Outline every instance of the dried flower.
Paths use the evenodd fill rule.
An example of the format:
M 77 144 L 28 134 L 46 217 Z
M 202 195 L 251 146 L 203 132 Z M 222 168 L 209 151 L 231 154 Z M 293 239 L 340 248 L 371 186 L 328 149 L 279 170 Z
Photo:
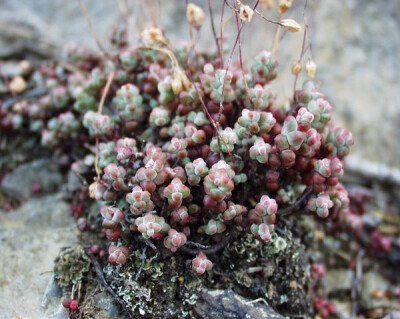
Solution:
M 274 5 L 274 1 L 272 0 L 260 0 L 260 4 L 267 10 L 268 10 L 272 9 Z
M 167 42 L 163 35 L 162 30 L 158 28 L 152 28 L 146 29 L 142 31 L 141 36 L 143 43 L 147 45 L 155 45 L 166 44 Z
M 187 20 L 189 24 L 190 25 L 197 29 L 200 29 L 204 22 L 205 18 L 205 16 L 203 10 L 198 6 L 190 2 L 187 6 L 186 17 L 187 15 Z
M 301 28 L 300 24 L 295 21 L 296 20 L 290 19 L 281 19 L 279 23 L 286 31 L 291 32 L 298 32 L 302 29 Z
M 293 75 L 298 75 L 302 70 L 302 66 L 301 61 L 295 61 L 292 65 L 291 71 Z
M 31 71 L 31 67 L 32 67 L 30 62 L 26 60 L 21 60 L 18 64 L 19 67 L 24 74 L 29 73 Z
M 314 61 L 310 59 L 306 62 L 305 69 L 306 73 L 309 79 L 314 79 L 317 67 Z
M 282 14 L 284 13 L 291 8 L 292 4 L 292 0 L 279 0 L 278 3 L 279 8 L 279 12 Z
M 171 86 L 172 84 L 172 89 L 175 95 L 176 94 L 177 95 L 183 91 L 184 91 L 188 90 L 190 86 L 190 82 L 188 78 L 181 68 L 175 68 L 174 71 Z
M 254 14 L 253 8 L 252 10 L 248 5 L 240 5 L 240 11 L 239 16 L 241 20 L 247 23 L 251 22 L 252 18 Z
M 18 75 L 15 75 L 9 84 L 9 88 L 11 91 L 12 92 L 17 94 L 21 93 L 26 90 L 27 84 L 25 80 L 22 76 Z

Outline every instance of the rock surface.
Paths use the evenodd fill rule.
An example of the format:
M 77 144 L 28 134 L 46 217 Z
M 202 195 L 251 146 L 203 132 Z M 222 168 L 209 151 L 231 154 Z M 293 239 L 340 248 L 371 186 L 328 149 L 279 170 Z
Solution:
M 283 319 L 284 317 L 274 311 L 270 306 L 265 303 L 256 303 L 252 301 L 251 302 L 229 290 L 207 290 L 202 293 L 201 298 L 196 304 L 194 312 L 202 319 L 224 318 L 231 319 L 259 319 L 270 318 Z
M 328 271 L 325 280 L 326 280 L 326 284 L 327 290 L 331 293 L 339 292 L 348 291 L 352 288 L 353 282 L 353 276 L 354 276 L 352 271 L 347 269 L 334 269 L 336 270 L 332 270 Z
M 29 198 L 32 194 L 32 189 L 37 188 L 37 192 L 44 193 L 49 193 L 53 192 L 59 188 L 63 182 L 63 178 L 59 171 L 58 165 L 53 161 L 45 159 L 40 159 L 29 163 L 21 165 L 14 170 L 12 174 L 7 174 L 2 182 L 2 186 L 3 186 L 10 190 L 18 193 L 23 198 Z
M 1 243 L 0 256 L 0 297 L 2 301 L 0 305 L 0 318 L 65 318 L 65 311 L 59 307 L 59 290 L 48 291 L 52 285 L 48 285 L 52 276 L 53 262 L 61 247 L 75 245 L 77 241 L 77 231 L 74 220 L 69 214 L 67 204 L 63 201 L 61 192 L 42 196 L 30 197 L 30 181 L 33 181 L 39 172 L 44 186 L 55 184 L 50 183 L 57 174 L 53 171 L 49 170 L 49 166 L 39 166 L 44 161 L 37 161 L 24 165 L 7 176 L 7 186 L 15 190 L 19 190 L 24 193 L 26 201 L 17 209 L 6 212 L 0 210 L 0 239 Z M 46 290 L 49 296 L 44 308 L 40 307 Z

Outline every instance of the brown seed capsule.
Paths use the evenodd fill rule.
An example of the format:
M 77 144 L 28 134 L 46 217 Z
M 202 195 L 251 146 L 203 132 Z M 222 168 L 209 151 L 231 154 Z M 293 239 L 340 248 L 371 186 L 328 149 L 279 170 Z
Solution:
M 274 7 L 274 3 L 273 0 L 260 0 L 260 4 L 266 9 L 269 10 L 273 8 Z
M 291 71 L 293 75 L 298 75 L 302 70 L 302 65 L 300 61 L 295 61 L 292 65 Z
M 279 23 L 286 31 L 291 32 L 297 32 L 301 30 L 301 28 L 300 24 L 295 21 L 296 20 L 290 19 L 282 19 Z
M 93 182 L 91 185 L 90 183 L 89 190 L 89 197 L 93 199 L 95 198 L 95 191 L 98 184 L 98 182 L 97 181 Z
M 305 70 L 307 75 L 310 79 L 313 79 L 315 76 L 316 70 L 317 68 L 315 63 L 311 59 L 309 60 L 308 60 L 305 66 Z
M 279 6 L 279 11 L 282 15 L 284 13 L 291 8 L 292 4 L 292 0 L 279 0 L 278 4 Z
M 29 61 L 25 60 L 21 60 L 19 63 L 19 66 L 23 74 L 29 73 L 31 69 L 31 65 L 30 65 Z
M 9 90 L 10 88 L 11 92 L 16 93 L 18 94 L 23 92 L 26 88 L 27 85 L 25 80 L 22 76 L 18 75 L 14 76 L 9 85 Z
M 174 94 L 178 95 L 178 94 L 184 90 L 187 90 L 190 86 L 190 82 L 189 80 L 183 71 L 179 68 L 175 68 L 174 71 L 173 76 L 172 83 L 171 83 Z
M 166 41 L 164 37 L 161 29 L 157 28 L 148 28 L 150 29 L 143 30 L 141 34 L 142 41 L 147 45 L 164 44 L 166 43 Z
M 240 12 L 239 16 L 242 21 L 249 23 L 251 20 L 254 14 L 253 8 L 252 10 L 248 5 L 241 5 L 240 8 Z
M 205 16 L 203 10 L 198 6 L 192 3 L 189 3 L 187 7 L 186 16 L 187 14 L 187 20 L 189 24 L 190 25 L 197 29 L 200 29 L 204 22 L 205 18 Z

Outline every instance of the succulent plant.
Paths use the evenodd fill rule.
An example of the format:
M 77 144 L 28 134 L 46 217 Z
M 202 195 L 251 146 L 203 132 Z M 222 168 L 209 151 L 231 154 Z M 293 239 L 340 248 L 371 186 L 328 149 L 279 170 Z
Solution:
M 213 264 L 207 257 L 203 252 L 199 252 L 196 256 L 196 258 L 192 260 L 192 267 L 195 272 L 199 275 L 202 275 L 205 271 L 209 271 L 212 269 L 213 265 Z
M 103 218 L 103 227 L 107 229 L 112 229 L 117 228 L 124 219 L 125 217 L 124 213 L 119 209 L 115 207 L 105 206 L 103 206 L 100 211 L 101 214 Z
M 164 238 L 164 246 L 169 249 L 174 253 L 177 249 L 185 244 L 187 240 L 186 235 L 177 231 L 176 230 L 171 228 L 168 232 L 168 236 Z
M 126 196 L 126 200 L 130 205 L 130 211 L 135 215 L 140 215 L 146 212 L 152 211 L 155 207 L 153 202 L 152 202 L 150 193 L 147 191 L 142 190 L 141 186 L 137 186 L 133 187 L 132 192 L 127 194 Z
M 190 189 L 182 183 L 182 181 L 178 178 L 174 178 L 169 185 L 165 188 L 163 192 L 163 196 L 167 198 L 168 200 L 169 207 L 173 208 L 177 208 L 181 206 L 182 205 L 182 201 L 187 198 L 190 194 Z
M 115 265 L 122 265 L 126 263 L 129 256 L 129 250 L 128 248 L 124 246 L 120 247 L 114 246 L 116 245 L 111 245 L 109 248 L 109 256 L 108 261 L 109 259 L 110 264 Z
M 67 46 L 63 54 L 72 67 L 46 65 L 23 80 L 32 84 L 37 77 L 48 92 L 38 99 L 25 99 L 14 90 L 19 102 L 10 107 L 0 104 L 1 131 L 11 136 L 17 132 L 40 135 L 42 146 L 54 150 L 55 156 L 63 156 L 64 167 L 71 161 L 73 171 L 89 185 L 82 194 L 102 203 L 101 214 L 103 221 L 102 233 L 113 243 L 109 250 L 109 262 L 114 265 L 122 265 L 128 262 L 130 252 L 127 247 L 146 244 L 178 254 L 193 250 L 197 255 L 191 264 L 197 275 L 212 269 L 212 263 L 201 249 L 214 241 L 220 243 L 233 234 L 239 236 L 250 234 L 262 242 L 270 242 L 277 252 L 283 250 L 286 242 L 275 240 L 274 227 L 276 220 L 291 210 L 301 210 L 305 207 L 323 218 L 339 216 L 349 212 L 349 198 L 346 190 L 340 182 L 343 172 L 343 160 L 354 143 L 351 132 L 334 126 L 332 118 L 333 107 L 312 81 L 307 81 L 282 106 L 272 82 L 278 75 L 278 63 L 271 52 L 263 51 L 256 56 L 249 69 L 239 64 L 223 65 L 214 52 L 191 52 L 186 48 L 174 50 L 160 29 L 152 28 L 142 33 L 142 45 L 129 50 L 122 30 L 114 30 L 112 40 L 117 50 L 112 56 L 114 63 L 112 69 L 106 58 L 81 46 Z M 201 18 L 194 8 L 189 18 L 193 27 L 200 28 Z M 244 22 L 251 20 L 251 14 L 245 14 L 243 5 L 238 10 Z M 316 74 L 309 62 L 307 73 L 310 79 Z M 285 19 L 286 31 L 290 27 Z
M 166 223 L 164 218 L 151 213 L 147 213 L 142 217 L 136 219 L 135 223 L 139 232 L 142 233 L 143 238 L 152 238 L 157 239 L 162 238 L 165 233 L 170 229 L 169 225 Z
M 145 110 L 143 103 L 143 99 L 140 94 L 139 89 L 134 85 L 129 83 L 123 85 L 116 93 L 116 95 L 113 100 L 113 104 L 118 110 L 121 118 L 127 120 L 135 120 L 137 121 L 143 119 L 144 114 Z

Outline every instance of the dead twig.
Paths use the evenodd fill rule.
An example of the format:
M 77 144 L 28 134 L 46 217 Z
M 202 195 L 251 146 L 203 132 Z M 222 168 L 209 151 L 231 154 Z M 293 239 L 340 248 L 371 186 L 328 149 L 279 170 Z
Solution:
M 101 43 L 101 42 L 93 25 L 89 15 L 87 9 L 82 0 L 78 0 L 81 10 L 89 26 L 92 36 L 100 50 L 104 55 L 106 57 L 110 60 L 113 61 L 112 57 L 111 56 L 105 49 Z
M 195 247 L 201 249 L 208 249 L 212 247 L 212 246 L 203 245 L 201 244 L 190 241 L 187 241 L 186 244 L 186 246 L 190 246 Z
M 13 106 L 13 105 L 21 100 L 31 98 L 35 98 L 43 96 L 46 94 L 47 94 L 47 89 L 39 87 L 40 88 L 34 88 L 28 91 L 27 91 L 23 94 L 3 101 L 3 107 L 6 109 Z
M 212 32 L 216 43 L 217 49 L 218 55 L 219 53 L 220 58 L 222 57 L 221 46 L 220 46 L 216 32 L 214 21 L 213 11 L 212 6 L 211 0 L 208 0 L 208 5 L 210 14 L 211 26 Z M 221 42 L 221 39 L 220 40 Z M 222 59 L 221 60 L 222 62 Z
M 104 103 L 109 90 L 111 85 L 111 83 L 114 77 L 114 71 L 109 74 L 103 93 L 98 107 L 98 113 L 101 114 L 102 112 Z M 100 178 L 101 171 L 98 164 L 99 158 L 99 140 L 100 139 L 96 138 L 96 149 L 95 160 L 94 164 L 97 176 L 97 179 L 101 179 Z
M 90 252 L 86 251 L 87 255 L 90 257 L 91 261 L 92 264 L 98 279 L 100 283 L 115 299 L 120 304 L 123 309 L 123 311 L 127 314 L 129 318 L 133 319 L 134 318 L 132 313 L 128 308 L 126 304 L 108 284 L 105 279 L 100 265 L 96 259 L 94 258 Z
M 188 254 L 193 255 L 195 255 L 200 252 L 200 251 L 205 253 L 206 254 L 213 254 L 224 248 L 227 244 L 229 244 L 231 240 L 233 240 L 238 237 L 238 232 L 234 230 L 233 231 L 224 237 L 223 238 L 220 242 L 212 246 L 206 246 L 207 248 L 205 249 L 201 248 L 197 249 L 193 249 L 186 247 L 186 244 L 180 248 L 181 251 Z M 204 245 L 196 244 L 202 246 Z
M 101 114 L 102 112 L 104 103 L 109 90 L 113 79 L 115 74 L 115 73 L 113 70 L 108 76 L 106 84 L 104 88 L 103 94 L 102 94 L 100 102 L 98 109 L 98 113 Z
M 245 85 L 246 89 L 246 92 L 250 99 L 249 100 L 251 101 L 249 88 L 247 82 L 244 71 L 243 64 L 241 45 L 241 38 L 240 38 L 244 25 L 240 25 L 239 18 L 239 10 L 237 6 L 237 0 L 234 0 L 234 7 L 233 9 L 235 14 L 237 27 L 238 32 L 232 49 L 228 60 L 228 64 L 225 70 L 224 78 L 222 88 L 221 97 L 221 101 L 219 106 L 219 110 L 217 122 L 218 126 L 224 109 L 223 102 L 224 104 L 224 94 L 226 82 L 226 78 L 231 64 L 236 47 L 239 43 L 239 57 L 240 65 Z M 258 0 L 253 8 L 256 13 L 259 0 Z M 230 7 L 226 0 L 224 2 Z
M 298 63 L 300 63 L 305 53 L 305 45 L 308 33 L 308 24 L 306 18 L 306 13 L 308 2 L 308 0 L 306 0 L 305 3 L 303 11 L 303 17 L 304 29 L 304 33 L 302 42 L 302 46 L 299 59 L 298 58 Z M 293 89 L 293 100 L 295 96 L 296 87 L 298 78 L 298 74 L 296 74 L 295 77 Z
M 220 30 L 219 45 L 220 61 L 220 67 L 223 68 L 224 66 L 223 46 L 223 35 L 224 23 L 223 19 L 224 15 L 226 1 L 223 1 L 222 5 L 220 21 Z
M 313 190 L 311 186 L 307 188 L 306 188 L 302 194 L 296 201 L 296 202 L 286 207 L 278 209 L 277 214 L 279 216 L 288 216 L 300 209 L 300 208 L 303 204 L 313 192 Z
M 138 240 L 144 243 L 151 248 L 154 252 L 158 253 L 159 252 L 157 248 L 150 240 L 145 238 L 141 236 L 140 237 L 139 235 Z
M 120 11 L 124 19 L 125 26 L 127 30 L 129 30 L 130 20 L 129 14 L 129 10 L 128 5 L 126 0 L 117 0 L 117 3 Z
M 219 107 L 219 111 L 217 121 L 217 125 L 219 126 L 220 119 L 222 115 L 222 113 L 224 109 L 223 102 L 224 104 L 224 94 L 226 83 L 226 78 L 231 64 L 236 47 L 239 41 L 241 32 L 243 28 L 243 24 L 239 29 L 238 27 L 238 33 L 235 40 L 234 44 L 229 57 L 228 60 L 227 66 L 222 66 L 225 70 L 225 72 L 222 87 L 221 95 L 221 99 Z M 233 9 L 236 13 L 236 15 L 238 14 L 237 10 Z M 225 1 L 225 2 L 229 7 L 229 5 L 226 0 Z M 236 0 L 234 0 L 235 5 L 236 7 Z
M 142 251 L 141 260 L 141 265 L 137 273 L 136 272 L 135 281 L 137 281 L 140 276 L 145 264 L 146 258 L 146 256 L 147 246 L 145 246 Z

